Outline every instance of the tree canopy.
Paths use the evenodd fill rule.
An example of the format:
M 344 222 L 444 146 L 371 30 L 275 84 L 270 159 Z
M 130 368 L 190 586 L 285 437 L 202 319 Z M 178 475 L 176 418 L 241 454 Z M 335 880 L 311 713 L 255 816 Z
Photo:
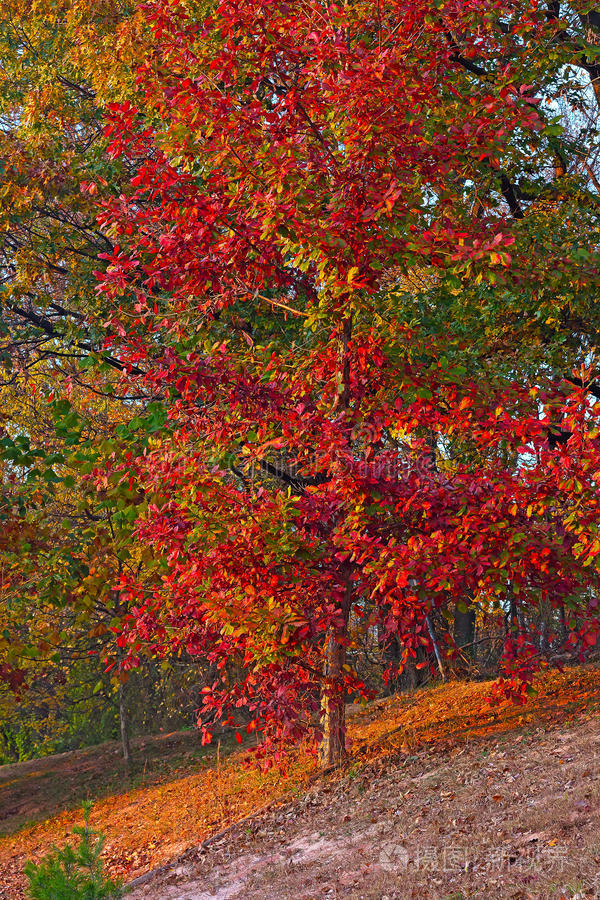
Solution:
M 65 484 L 95 508 L 89 539 L 103 559 L 98 596 L 118 606 L 111 659 L 125 672 L 146 657 L 183 653 L 211 668 L 200 716 L 207 741 L 214 721 L 259 731 L 272 760 L 289 743 L 308 737 L 328 764 L 341 761 L 345 751 L 344 702 L 370 690 L 352 655 L 358 630 L 401 645 L 395 669 L 413 660 L 443 667 L 458 649 L 444 623 L 468 609 L 504 621 L 499 692 L 523 700 L 540 665 L 582 656 L 597 642 L 600 438 L 595 350 L 598 327 L 598 121 L 600 14 L 589 2 L 551 3 L 460 0 L 211 3 L 152 0 L 107 17 L 105 9 L 67 5 L 66 25 L 15 46 L 6 18 L 6 57 L 13 51 L 6 157 L 11 167 L 5 229 L 7 357 L 50 367 L 57 435 L 73 449 L 34 472 L 35 450 L 12 434 L 5 440 L 8 482 L 20 464 L 20 484 L 9 492 L 21 523 L 39 512 L 47 522 Z M 63 120 L 28 127 L 30 46 L 53 41 L 48 96 Z M 101 429 L 89 432 L 97 412 L 85 403 L 98 390 L 107 406 Z M 43 504 L 26 491 L 48 472 Z M 65 544 L 70 555 L 82 535 L 76 519 Z M 39 139 L 48 176 L 32 168 Z M 110 531 L 111 564 L 97 537 Z M 57 190 L 57 166 L 68 170 Z

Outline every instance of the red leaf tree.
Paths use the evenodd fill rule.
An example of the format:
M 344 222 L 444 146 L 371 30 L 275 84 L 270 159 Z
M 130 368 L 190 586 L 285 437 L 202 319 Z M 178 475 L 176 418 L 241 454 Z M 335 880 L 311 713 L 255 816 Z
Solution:
M 191 6 L 158 0 L 147 5 L 155 51 L 138 73 L 138 102 L 111 107 L 107 124 L 112 154 L 124 156 L 136 172 L 128 191 L 104 208 L 99 221 L 119 244 L 100 275 L 100 288 L 114 299 L 113 341 L 126 364 L 141 371 L 168 413 L 166 425 L 139 443 L 119 466 L 146 493 L 146 512 L 137 524 L 137 536 L 157 551 L 156 579 L 120 584 L 136 609 L 121 642 L 137 652 L 182 646 L 213 661 L 216 681 L 205 697 L 201 718 L 208 740 L 211 720 L 237 723 L 236 710 L 245 705 L 269 750 L 311 735 L 328 765 L 345 757 L 345 696 L 365 690 L 347 655 L 350 622 L 357 618 L 402 640 L 405 658 L 432 644 L 431 611 L 468 596 L 516 618 L 507 632 L 504 689 L 522 695 L 539 661 L 539 647 L 516 613 L 546 602 L 566 611 L 572 649 L 594 644 L 597 627 L 594 597 L 597 544 L 596 474 L 600 466 L 589 372 L 557 371 L 556 354 L 500 352 L 484 328 L 467 336 L 453 316 L 458 296 L 472 322 L 495 309 L 497 329 L 505 328 L 504 311 L 519 296 L 532 303 L 540 291 L 534 264 L 551 250 L 555 275 L 568 285 L 577 265 L 551 231 L 540 198 L 554 189 L 555 130 L 542 101 L 562 71 L 559 51 L 551 69 L 542 47 L 559 40 L 563 25 L 530 4 L 470 0 L 336 3 L 246 2 Z M 562 188 L 564 202 L 586 187 L 575 178 Z M 599 280 L 592 260 L 584 287 Z M 514 350 L 521 336 L 513 331 L 507 339 Z

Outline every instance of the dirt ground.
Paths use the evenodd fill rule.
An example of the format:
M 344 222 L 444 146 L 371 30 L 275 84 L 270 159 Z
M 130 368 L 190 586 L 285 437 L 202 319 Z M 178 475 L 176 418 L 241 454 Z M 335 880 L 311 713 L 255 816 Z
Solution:
M 418 900 L 545 900 L 600 897 L 600 719 L 595 715 L 565 729 L 544 726 L 494 739 L 482 739 L 442 752 L 422 751 L 402 757 L 394 765 L 382 759 L 350 773 L 340 781 L 314 785 L 302 800 L 242 824 L 205 849 L 187 851 L 169 870 L 128 894 L 128 900 L 307 900 L 322 898 Z

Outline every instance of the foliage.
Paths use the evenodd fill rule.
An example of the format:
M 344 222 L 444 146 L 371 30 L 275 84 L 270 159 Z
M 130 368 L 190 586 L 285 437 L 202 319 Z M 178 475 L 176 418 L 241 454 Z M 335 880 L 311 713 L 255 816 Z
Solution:
M 119 690 L 120 679 L 115 671 L 111 681 L 102 674 L 108 657 L 114 662 L 114 628 L 122 611 L 113 586 L 129 552 L 132 491 L 124 500 L 118 484 L 100 493 L 85 484 L 85 467 L 100 463 L 120 445 L 108 443 L 116 429 L 134 418 L 145 398 L 120 395 L 115 377 L 121 363 L 102 352 L 105 315 L 93 275 L 100 253 L 113 245 L 96 227 L 94 203 L 81 189 L 81 181 L 92 176 L 115 190 L 121 176 L 119 165 L 107 159 L 101 125 L 101 96 L 125 97 L 132 60 L 143 59 L 143 16 L 121 3 L 108 8 L 104 2 L 44 4 L 9 0 L 0 13 L 0 168 L 4 177 L 0 198 L 0 414 L 1 496 L 0 677 L 6 754 L 12 756 L 56 749 L 64 737 L 72 744 L 96 731 L 93 711 L 87 729 L 68 720 L 70 708 L 82 710 L 83 697 L 96 688 L 94 711 L 98 720 L 110 718 L 114 698 L 101 695 Z M 86 672 L 81 685 L 73 684 L 73 672 Z
M 38 865 L 28 862 L 25 869 L 25 873 L 29 881 L 29 897 L 33 900 L 112 900 L 120 895 L 120 887 L 117 883 L 104 877 L 101 855 L 105 838 L 89 826 L 91 803 L 84 806 L 85 826 L 74 826 L 73 833 L 81 839 L 77 848 L 69 845 L 62 849 L 55 849 L 44 857 Z
M 533 4 L 464 0 L 337 4 L 180 4 L 157 0 L 147 6 L 154 53 L 137 69 L 137 94 L 108 108 L 109 153 L 137 170 L 126 191 L 106 203 L 98 221 L 115 246 L 98 278 L 114 309 L 107 345 L 145 372 L 142 380 L 168 411 L 170 439 L 130 455 L 114 469 L 142 487 L 149 504 L 134 526 L 138 540 L 156 549 L 156 582 L 123 576 L 119 587 L 133 610 L 123 638 L 134 664 L 142 653 L 181 648 L 213 661 L 222 675 L 206 693 L 203 718 L 241 724 L 236 712 L 244 705 L 267 743 L 324 737 L 325 761 L 339 761 L 344 751 L 343 701 L 347 693 L 366 693 L 362 680 L 347 662 L 352 617 L 401 640 L 403 661 L 434 644 L 432 615 L 466 599 L 507 619 L 501 690 L 523 699 L 541 656 L 532 622 L 541 603 L 555 609 L 548 654 L 583 653 L 598 639 L 596 554 L 597 387 L 587 334 L 580 326 L 598 283 L 597 200 L 577 139 L 569 139 L 555 112 L 555 97 L 565 97 L 578 110 L 590 108 L 590 86 L 572 72 L 573 60 L 591 75 L 586 4 L 572 3 L 569 23 Z M 243 667 L 244 679 L 232 684 L 226 669 L 232 660 Z M 578 136 L 595 139 L 594 124 Z
M 598 640 L 596 472 L 600 471 L 596 373 L 598 261 L 598 17 L 585 3 L 547 4 L 444 0 L 225 4 L 168 0 L 111 5 L 95 0 L 46 6 L 11 0 L 0 21 L 2 161 L 7 177 L 0 204 L 3 263 L 2 328 L 6 376 L 2 399 L 2 550 L 0 677 L 16 696 L 47 678 L 47 670 L 89 653 L 109 667 L 112 689 L 121 693 L 134 668 L 185 656 L 199 662 L 205 687 L 201 717 L 206 741 L 218 721 L 261 733 L 267 750 L 308 737 L 329 762 L 344 756 L 344 699 L 372 694 L 383 666 L 392 684 L 404 667 L 418 671 L 462 657 L 461 614 L 503 646 L 499 691 L 523 700 L 539 665 L 582 658 Z

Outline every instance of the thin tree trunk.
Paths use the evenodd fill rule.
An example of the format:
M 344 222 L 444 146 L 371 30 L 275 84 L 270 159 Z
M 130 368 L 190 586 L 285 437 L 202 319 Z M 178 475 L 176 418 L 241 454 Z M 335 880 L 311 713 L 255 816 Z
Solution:
M 129 726 L 126 701 L 126 685 L 121 683 L 119 687 L 119 711 L 121 739 L 124 762 L 129 769 L 132 763 L 132 759 L 129 736 Z
M 384 695 L 388 696 L 396 694 L 400 689 L 400 682 L 399 671 L 402 655 L 402 647 L 397 634 L 386 635 L 382 625 L 378 625 L 379 631 L 378 641 L 380 650 L 385 668 L 390 670 L 390 674 L 384 689 Z
M 505 616 L 505 631 L 507 636 L 518 628 L 518 620 L 516 599 L 512 590 L 510 590 L 509 597 L 509 608 Z
M 565 607 L 563 603 L 560 606 L 561 634 L 563 642 L 567 640 L 568 633 L 566 621 Z
M 416 660 L 410 657 L 405 664 L 405 669 L 409 690 L 415 691 L 419 685 L 419 673 L 416 667 Z
M 427 625 L 434 650 L 438 666 L 442 681 L 446 682 L 446 675 L 434 628 L 430 616 L 426 615 L 426 621 Z

